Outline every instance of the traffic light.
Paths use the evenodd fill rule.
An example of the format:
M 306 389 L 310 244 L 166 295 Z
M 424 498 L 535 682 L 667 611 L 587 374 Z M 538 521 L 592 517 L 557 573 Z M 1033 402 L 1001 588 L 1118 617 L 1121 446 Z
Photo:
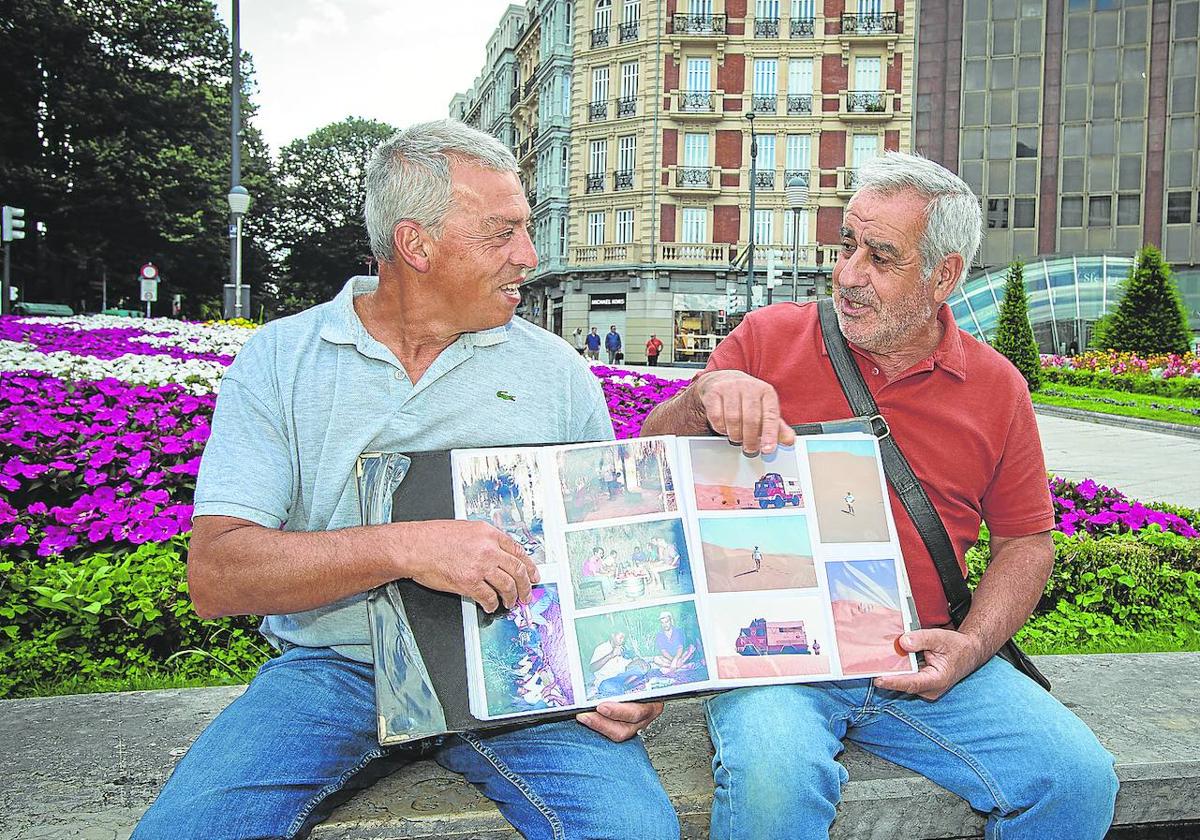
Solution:
M 26 224 L 24 220 L 25 209 L 6 205 L 2 208 L 2 241 L 7 242 L 24 239 L 26 235 L 24 229 Z
M 780 270 L 780 266 L 777 260 L 777 252 L 774 248 L 767 251 L 766 272 L 766 285 L 768 289 L 772 289 L 781 283 Z

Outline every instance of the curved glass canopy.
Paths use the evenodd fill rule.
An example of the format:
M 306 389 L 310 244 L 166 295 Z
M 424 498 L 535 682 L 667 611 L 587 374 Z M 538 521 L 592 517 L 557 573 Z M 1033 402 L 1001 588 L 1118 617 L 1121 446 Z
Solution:
M 1086 347 L 1095 321 L 1114 307 L 1122 293 L 1120 285 L 1128 276 L 1134 261 L 1129 255 L 1089 255 L 1038 260 L 1025 263 L 1023 276 L 1028 303 L 1030 320 L 1039 349 L 1043 353 L 1078 352 Z M 958 326 L 983 341 L 990 342 L 997 330 L 999 309 L 1007 277 L 1006 265 L 967 279 L 951 296 L 948 301 Z

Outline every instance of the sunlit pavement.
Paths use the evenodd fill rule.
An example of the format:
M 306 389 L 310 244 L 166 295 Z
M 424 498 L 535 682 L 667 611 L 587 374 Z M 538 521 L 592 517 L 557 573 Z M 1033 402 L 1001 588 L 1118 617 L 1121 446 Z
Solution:
M 1075 480 L 1090 478 L 1118 489 L 1131 498 L 1146 501 L 1165 501 L 1200 509 L 1200 439 L 1079 421 L 1039 414 L 1037 418 L 1048 470 L 1056 475 Z M 622 364 L 621 368 L 637 374 L 650 374 L 666 379 L 689 379 L 701 371 L 697 368 L 651 367 Z

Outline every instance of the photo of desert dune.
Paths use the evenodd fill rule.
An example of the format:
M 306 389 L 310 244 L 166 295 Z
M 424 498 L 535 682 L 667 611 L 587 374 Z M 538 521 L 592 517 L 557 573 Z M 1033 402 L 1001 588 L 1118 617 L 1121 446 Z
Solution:
M 804 508 L 804 500 L 799 478 L 798 465 L 793 447 L 780 447 L 769 457 L 744 455 L 739 448 L 723 439 L 714 438 L 710 440 L 691 440 L 689 446 L 694 486 L 698 510 L 782 509 L 793 510 Z
M 827 543 L 889 542 L 889 535 L 885 507 L 887 496 L 882 485 L 875 455 L 875 443 L 868 440 L 805 440 L 814 490 L 813 508 L 816 512 L 821 541 Z
M 804 515 L 783 516 L 752 515 L 699 520 L 703 557 L 709 592 L 757 591 L 815 587 L 817 583 L 807 519 Z
M 723 679 L 774 677 L 820 676 L 831 673 L 831 657 L 828 650 L 830 637 L 818 598 L 809 596 L 746 597 L 733 596 L 722 599 L 721 608 L 712 613 L 712 649 L 717 661 L 717 677 Z
M 911 658 L 897 649 L 897 639 L 905 630 L 897 577 L 896 560 L 829 561 L 826 565 L 838 652 L 843 672 L 848 675 L 912 671 Z

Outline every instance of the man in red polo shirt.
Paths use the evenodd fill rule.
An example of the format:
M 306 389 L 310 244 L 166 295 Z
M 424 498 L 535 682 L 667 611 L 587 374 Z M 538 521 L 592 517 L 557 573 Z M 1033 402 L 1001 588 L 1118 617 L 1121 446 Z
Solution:
M 1053 516 L 1037 429 L 1024 379 L 1005 358 L 958 329 L 945 301 L 968 271 L 982 235 L 979 201 L 956 175 L 918 156 L 890 153 L 861 168 L 859 189 L 847 208 L 832 286 L 839 326 L 888 426 L 945 524 L 961 564 L 984 520 L 991 533 L 992 560 L 975 594 L 971 613 L 957 630 L 950 624 L 945 596 L 930 556 L 893 491 L 890 499 L 922 627 L 901 636 L 900 645 L 925 657 L 917 674 L 735 690 L 717 696 L 707 703 L 716 783 L 711 826 L 712 838 L 826 838 L 847 772 L 835 760 L 847 737 L 873 752 L 922 773 L 988 815 L 987 837 L 1101 839 L 1111 822 L 1117 786 L 1110 756 L 1081 721 L 1041 688 L 994 654 L 1027 619 L 1039 598 L 1053 565 Z M 751 453 L 794 443 L 790 424 L 849 417 L 850 410 L 822 343 L 816 306 L 787 303 L 752 312 L 712 355 L 707 368 L 688 389 L 650 414 L 642 433 L 723 434 Z

